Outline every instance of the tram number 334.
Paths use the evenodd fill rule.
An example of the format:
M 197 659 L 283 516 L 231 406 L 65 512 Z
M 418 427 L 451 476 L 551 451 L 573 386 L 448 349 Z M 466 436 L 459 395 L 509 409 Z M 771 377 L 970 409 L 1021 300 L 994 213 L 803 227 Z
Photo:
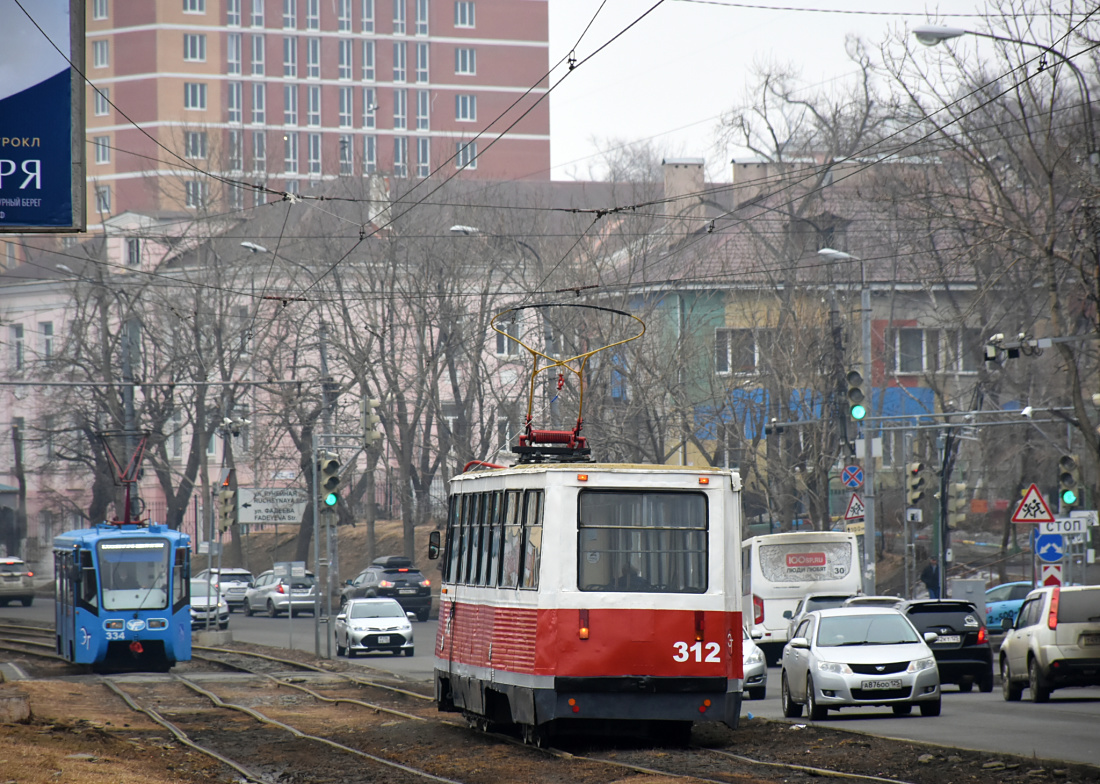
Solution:
M 695 662 L 721 663 L 720 654 L 721 648 L 718 642 L 703 643 L 698 641 L 690 645 L 686 642 L 674 642 L 673 646 L 676 652 L 673 656 L 675 662 L 686 662 L 693 656 Z

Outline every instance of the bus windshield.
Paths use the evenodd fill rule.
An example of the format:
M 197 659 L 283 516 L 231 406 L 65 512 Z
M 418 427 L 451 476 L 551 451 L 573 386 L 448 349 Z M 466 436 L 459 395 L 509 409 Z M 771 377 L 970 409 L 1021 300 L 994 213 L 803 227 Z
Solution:
M 169 548 L 168 540 L 158 539 L 122 539 L 110 541 L 101 541 L 97 545 L 100 579 L 104 610 L 165 609 L 168 604 L 167 584 Z

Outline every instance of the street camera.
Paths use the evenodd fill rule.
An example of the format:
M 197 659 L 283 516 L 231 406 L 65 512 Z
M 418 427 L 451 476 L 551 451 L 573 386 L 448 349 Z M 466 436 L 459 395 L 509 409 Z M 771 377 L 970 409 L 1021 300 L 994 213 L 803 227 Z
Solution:
M 1021 417 L 1022 416 L 1029 419 L 1032 418 L 1033 412 L 1033 408 L 1029 405 L 1020 410 Z

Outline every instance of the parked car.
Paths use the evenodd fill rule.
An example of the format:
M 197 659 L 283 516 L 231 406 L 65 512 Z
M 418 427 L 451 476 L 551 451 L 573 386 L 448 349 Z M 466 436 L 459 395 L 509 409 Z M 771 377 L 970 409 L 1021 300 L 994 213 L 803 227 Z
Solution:
M 240 568 L 223 567 L 219 568 L 205 569 L 195 575 L 195 579 L 208 579 L 217 587 L 228 606 L 230 612 L 244 606 L 244 598 L 246 590 L 254 584 L 254 578 L 251 572 L 246 569 Z
M 264 611 L 272 618 L 289 611 L 295 616 L 302 612 L 314 613 L 317 582 L 311 571 L 300 577 L 284 577 L 276 575 L 274 570 L 268 570 L 257 576 L 252 587 L 246 589 L 244 600 L 244 612 L 249 616 Z
M 398 602 L 391 598 L 364 598 L 347 601 L 335 619 L 334 630 L 338 657 L 346 654 L 350 658 L 361 652 L 379 651 L 414 656 L 414 634 L 408 615 Z
M 1035 587 L 1030 581 L 1019 581 L 1000 584 L 985 591 L 986 616 L 985 621 L 987 628 L 997 630 L 1001 629 L 1005 618 L 1014 621 L 1017 613 L 1025 598 Z
M 828 711 L 845 707 L 890 706 L 895 715 L 908 715 L 915 704 L 924 716 L 937 716 L 941 710 L 941 693 L 936 659 L 928 644 L 936 638 L 935 633 L 920 634 L 904 614 L 893 608 L 866 606 L 849 606 L 810 612 L 799 624 L 793 637 L 784 648 L 781 667 L 781 701 L 784 715 L 789 718 L 801 717 L 804 705 L 813 721 L 827 719 Z
M 745 628 L 743 628 L 743 666 L 744 684 L 743 688 L 749 699 L 762 700 L 766 698 L 767 676 L 767 664 L 763 650 L 758 647 Z
M 409 558 L 401 556 L 383 556 L 376 559 L 356 577 L 346 582 L 340 596 L 341 609 L 350 599 L 383 597 L 396 599 L 406 612 L 413 612 L 419 621 L 428 621 L 432 600 L 429 580 L 425 578 Z
M 808 593 L 800 600 L 791 614 L 787 639 L 789 640 L 798 624 L 805 615 L 814 610 L 831 608 L 841 606 L 845 601 L 853 596 L 852 594 L 831 592 Z
M 32 606 L 34 595 L 33 573 L 21 558 L 13 557 L 0 557 L 0 606 L 6 606 L 9 601 L 16 600 L 20 601 L 24 607 Z
M 880 607 L 895 608 L 899 603 L 905 601 L 901 597 L 884 595 L 863 595 L 862 594 L 847 598 L 841 606 Z
M 1004 700 L 1015 701 L 1020 700 L 1024 686 L 1029 687 L 1031 699 L 1036 702 L 1046 702 L 1054 690 L 1066 687 L 1100 685 L 1100 586 L 1050 586 L 1032 590 L 1025 599 L 1011 627 L 1007 629 L 999 654 Z
M 216 586 L 206 580 L 192 579 L 190 583 L 191 602 L 190 609 L 192 629 L 211 628 L 216 627 L 223 630 L 229 627 L 229 609 L 227 604 L 219 594 Z
M 909 601 L 899 606 L 919 632 L 936 632 L 937 638 L 930 645 L 937 662 L 941 685 L 945 683 L 957 684 L 960 692 L 970 692 L 976 683 L 982 692 L 992 692 L 994 684 L 993 653 L 985 624 L 981 623 L 979 611 L 974 604 L 963 600 L 939 599 Z

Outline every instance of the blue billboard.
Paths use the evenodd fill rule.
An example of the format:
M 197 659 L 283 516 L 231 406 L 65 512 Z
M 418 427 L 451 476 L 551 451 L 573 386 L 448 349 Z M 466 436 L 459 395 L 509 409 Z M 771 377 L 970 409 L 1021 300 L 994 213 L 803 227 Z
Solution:
M 83 79 L 80 73 L 83 49 L 83 4 L 76 0 L 36 0 L 32 3 L 0 5 L 0 232 L 64 231 L 81 230 L 85 227 L 83 145 Z

